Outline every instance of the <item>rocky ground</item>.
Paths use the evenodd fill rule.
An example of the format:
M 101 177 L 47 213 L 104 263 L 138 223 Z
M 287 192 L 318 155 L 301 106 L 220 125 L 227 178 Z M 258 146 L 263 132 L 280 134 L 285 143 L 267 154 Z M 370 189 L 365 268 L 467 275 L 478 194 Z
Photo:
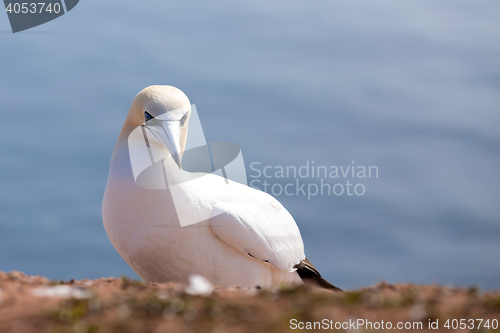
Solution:
M 276 291 L 262 290 L 208 288 L 195 290 L 184 285 L 171 283 L 157 284 L 132 281 L 126 278 L 104 278 L 95 280 L 69 281 L 52 281 L 43 277 L 25 275 L 19 272 L 0 273 L 0 332 L 44 333 L 69 332 L 73 333 L 114 332 L 120 333 L 153 332 L 276 332 L 299 331 L 302 326 L 308 331 L 334 329 L 351 332 L 388 331 L 398 331 L 397 326 L 410 327 L 415 331 L 438 331 L 449 332 L 466 327 L 462 331 L 481 332 L 500 332 L 498 325 L 500 318 L 500 292 L 482 292 L 473 288 L 457 288 L 434 285 L 390 284 L 382 282 L 374 286 L 352 291 L 334 292 L 305 286 L 298 288 L 282 288 Z

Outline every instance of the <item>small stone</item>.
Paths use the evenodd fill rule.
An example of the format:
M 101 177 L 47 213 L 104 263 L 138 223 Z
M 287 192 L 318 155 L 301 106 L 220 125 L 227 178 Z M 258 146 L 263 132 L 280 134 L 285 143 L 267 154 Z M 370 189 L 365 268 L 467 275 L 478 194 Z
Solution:
M 88 299 L 93 295 L 91 293 L 83 288 L 69 286 L 67 285 L 56 285 L 58 286 L 43 287 L 32 289 L 31 292 L 36 296 L 42 297 L 59 298 L 67 298 Z
M 191 275 L 189 278 L 189 284 L 187 288 L 185 289 L 185 293 L 192 295 L 210 296 L 213 292 L 213 286 L 210 281 L 209 281 L 204 277 L 200 275 Z

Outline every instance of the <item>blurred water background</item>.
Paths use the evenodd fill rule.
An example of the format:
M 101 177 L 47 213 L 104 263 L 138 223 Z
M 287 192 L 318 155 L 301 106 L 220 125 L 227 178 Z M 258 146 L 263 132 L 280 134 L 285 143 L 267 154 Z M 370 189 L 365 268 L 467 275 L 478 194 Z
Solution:
M 82 0 L 68 15 L 23 33 L 11 34 L 6 14 L 0 14 L 0 117 L 0 271 L 19 270 L 56 279 L 136 276 L 111 245 L 102 226 L 101 205 L 111 154 L 133 97 L 144 87 L 154 84 L 171 84 L 183 90 L 197 107 L 208 141 L 234 142 L 241 146 L 247 167 L 256 160 L 263 165 L 302 166 L 308 161 L 327 166 L 378 165 L 379 178 L 364 181 L 366 193 L 362 196 L 277 197 L 295 218 L 302 232 L 308 256 L 327 279 L 344 288 L 355 288 L 380 281 L 477 285 L 484 289 L 500 288 L 500 19 L 500 1 L 395 1 L 227 1 L 155 2 Z

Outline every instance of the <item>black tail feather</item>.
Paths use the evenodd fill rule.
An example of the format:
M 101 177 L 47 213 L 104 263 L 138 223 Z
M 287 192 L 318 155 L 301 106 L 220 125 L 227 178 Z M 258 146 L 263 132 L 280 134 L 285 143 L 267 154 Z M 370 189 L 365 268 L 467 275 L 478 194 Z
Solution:
M 321 275 L 309 260 L 306 258 L 298 264 L 293 267 L 297 269 L 297 272 L 301 278 L 305 283 L 311 283 L 326 289 L 336 290 L 337 291 L 341 291 L 341 289 L 333 285 L 321 277 Z

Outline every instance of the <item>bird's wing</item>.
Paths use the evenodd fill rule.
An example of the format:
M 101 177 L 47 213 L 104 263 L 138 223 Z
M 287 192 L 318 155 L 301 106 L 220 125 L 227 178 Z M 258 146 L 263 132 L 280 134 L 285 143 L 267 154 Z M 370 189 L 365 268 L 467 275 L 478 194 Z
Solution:
M 270 196 L 264 202 L 254 203 L 239 203 L 229 202 L 219 203 L 214 206 L 212 216 L 210 220 L 210 227 L 219 238 L 244 254 L 261 261 L 266 262 L 279 269 L 292 272 L 296 270 L 296 265 L 305 259 L 303 242 L 298 228 L 293 218 L 285 208 L 275 199 Z

